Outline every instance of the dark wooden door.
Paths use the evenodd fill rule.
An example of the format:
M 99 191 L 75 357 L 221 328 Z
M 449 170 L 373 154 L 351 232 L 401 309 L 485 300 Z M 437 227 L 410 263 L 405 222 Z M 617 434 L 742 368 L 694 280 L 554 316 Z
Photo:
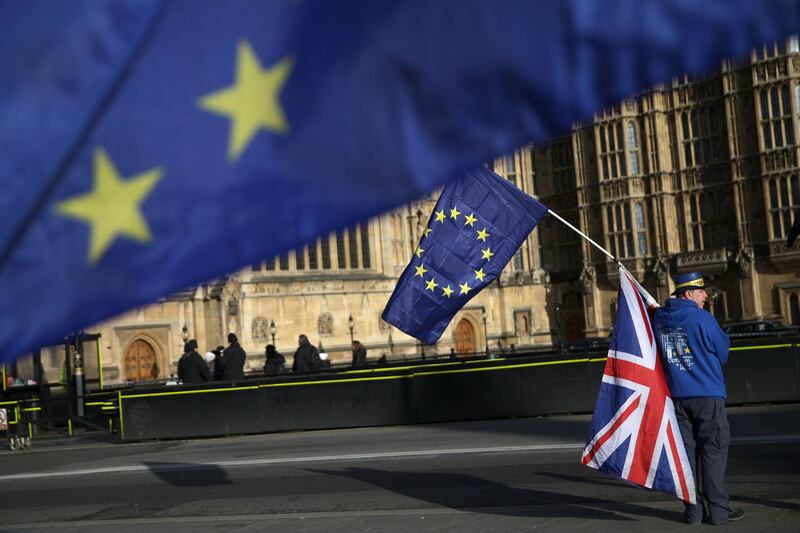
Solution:
M 472 324 L 466 319 L 462 319 L 457 323 L 455 334 L 455 348 L 457 353 L 469 353 L 477 351 L 475 330 Z
M 125 375 L 127 381 L 136 381 L 149 380 L 157 378 L 159 373 L 157 369 L 155 351 L 149 343 L 143 340 L 139 339 L 131 344 L 128 348 L 125 355 Z M 154 366 L 156 370 L 154 373 Z

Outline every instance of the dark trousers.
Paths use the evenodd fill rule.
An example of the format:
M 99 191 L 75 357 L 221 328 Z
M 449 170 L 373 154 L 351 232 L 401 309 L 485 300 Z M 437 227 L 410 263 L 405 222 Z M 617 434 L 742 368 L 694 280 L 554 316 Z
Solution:
M 699 523 L 703 518 L 703 505 L 705 505 L 711 522 L 715 524 L 723 524 L 727 522 L 730 511 L 729 498 L 723 486 L 730 440 L 730 428 L 723 399 L 706 397 L 702 398 L 678 399 L 674 401 L 677 420 L 689 460 L 692 464 L 696 487 L 702 487 L 702 493 L 698 493 L 697 505 L 685 504 L 685 515 L 688 523 Z

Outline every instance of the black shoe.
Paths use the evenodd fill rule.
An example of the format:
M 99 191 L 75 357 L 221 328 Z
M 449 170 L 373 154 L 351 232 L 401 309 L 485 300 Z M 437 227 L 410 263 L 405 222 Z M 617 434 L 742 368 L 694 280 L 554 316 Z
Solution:
M 728 521 L 731 522 L 739 520 L 743 518 L 745 513 L 742 509 L 731 508 L 728 518 Z

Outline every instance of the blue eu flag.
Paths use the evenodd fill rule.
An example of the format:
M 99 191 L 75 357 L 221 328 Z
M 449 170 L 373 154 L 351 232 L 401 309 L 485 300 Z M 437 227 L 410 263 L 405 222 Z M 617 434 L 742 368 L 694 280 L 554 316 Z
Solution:
M 260 261 L 418 197 L 494 157 L 530 141 L 541 141 L 570 130 L 571 125 L 649 85 L 686 71 L 699 72 L 715 67 L 723 56 L 747 54 L 751 45 L 776 39 L 800 27 L 797 3 L 792 0 L 705 0 L 701 2 L 665 0 L 512 0 L 491 3 L 484 0 L 234 0 L 54 0 L 46 2 L 0 1 L 0 360 L 63 339 L 63 335 L 180 289 Z M 479 280 L 449 279 L 477 290 Z M 488 262 L 483 272 L 496 272 Z
M 471 299 L 498 276 L 531 231 L 548 211 L 545 206 L 490 170 L 483 167 L 444 187 L 412 258 L 402 275 L 383 313 L 383 319 L 408 334 L 427 344 L 436 342 L 455 314 Z

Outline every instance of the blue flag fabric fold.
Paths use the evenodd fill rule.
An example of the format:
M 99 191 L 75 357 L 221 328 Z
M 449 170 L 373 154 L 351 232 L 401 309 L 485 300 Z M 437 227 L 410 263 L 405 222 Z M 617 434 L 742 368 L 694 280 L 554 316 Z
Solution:
M 794 0 L 704 0 L 566 0 L 486 2 L 482 0 L 355 0 L 349 1 L 85 0 L 34 2 L 0 1 L 0 214 L 0 359 L 61 340 L 63 335 L 180 289 L 261 260 L 407 202 L 517 146 L 561 134 L 597 110 L 684 71 L 699 72 L 717 66 L 724 55 L 745 56 L 753 45 L 778 39 L 800 27 L 800 9 Z
M 481 168 L 445 186 L 438 200 L 412 258 L 402 275 L 383 313 L 383 319 L 397 328 L 427 344 L 432 344 L 438 340 L 456 313 L 479 292 L 497 278 L 531 231 L 548 211 L 545 206 L 490 170 Z

